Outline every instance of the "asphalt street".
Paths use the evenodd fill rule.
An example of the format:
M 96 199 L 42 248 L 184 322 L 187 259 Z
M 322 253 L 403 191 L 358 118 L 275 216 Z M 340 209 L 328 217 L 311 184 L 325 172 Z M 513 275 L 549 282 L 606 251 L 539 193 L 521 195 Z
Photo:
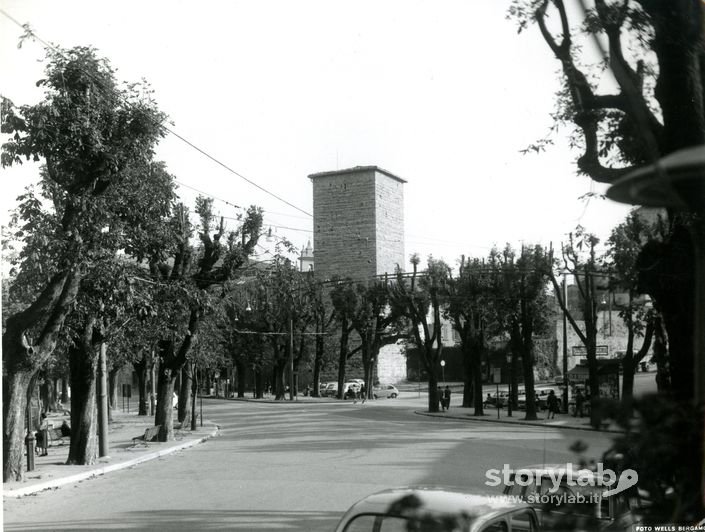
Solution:
M 331 530 L 348 506 L 368 494 L 386 488 L 405 485 L 443 485 L 470 488 L 478 492 L 493 493 L 496 488 L 485 486 L 486 470 L 508 464 L 514 467 L 539 463 L 563 463 L 577 459 L 567 448 L 579 438 L 588 445 L 587 455 L 597 457 L 609 446 L 610 435 L 586 431 L 498 424 L 420 416 L 413 411 L 426 407 L 424 396 L 365 403 L 268 403 L 204 400 L 204 415 L 221 426 L 220 435 L 194 448 L 128 469 L 34 496 L 4 501 L 4 530 L 94 530 L 117 529 L 182 530 Z

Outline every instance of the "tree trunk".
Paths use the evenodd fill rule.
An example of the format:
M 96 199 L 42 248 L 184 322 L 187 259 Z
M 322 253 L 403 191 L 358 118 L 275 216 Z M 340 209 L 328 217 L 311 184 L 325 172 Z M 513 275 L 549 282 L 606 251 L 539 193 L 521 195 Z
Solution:
M 89 465 L 95 463 L 98 449 L 97 428 L 96 375 L 98 356 L 96 348 L 88 341 L 87 345 L 81 345 L 71 348 L 69 352 L 72 391 L 71 406 L 71 440 L 67 465 Z M 92 329 L 92 323 L 88 326 Z M 82 343 L 86 344 L 86 340 Z
M 241 361 L 236 361 L 235 364 L 236 368 L 237 390 L 237 398 L 245 398 L 246 381 L 247 375 L 246 371 L 247 367 L 245 363 Z
M 138 416 L 145 416 L 149 415 L 149 400 L 148 381 L 150 370 L 147 360 L 147 356 L 145 352 L 143 352 L 143 357 L 137 362 L 133 362 L 134 369 L 137 375 L 138 387 Z
M 264 383 L 263 379 L 264 375 L 260 368 L 253 369 L 254 390 L 254 394 L 256 399 L 262 399 L 264 396 Z
M 521 301 L 522 323 L 522 330 L 514 331 L 517 336 L 516 341 L 522 357 L 522 366 L 525 390 L 526 420 L 537 420 L 537 410 L 534 377 L 534 368 L 535 362 L 533 340 L 533 320 L 529 313 L 527 302 L 523 296 Z M 565 409 L 567 405 L 563 405 Z
M 622 384 L 622 404 L 626 407 L 630 407 L 633 400 L 633 389 L 635 372 L 637 365 L 631 355 L 623 357 L 622 366 L 623 377 Z
M 174 385 L 176 378 L 177 371 L 174 371 L 165 364 L 161 364 L 158 371 L 157 386 L 157 403 L 155 411 L 155 426 L 160 426 L 158 441 L 163 442 L 174 440 L 173 419 L 173 405 Z
M 65 405 L 65 404 L 69 402 L 70 399 L 69 394 L 69 382 L 67 378 L 62 376 L 61 381 L 61 403 Z
M 312 387 L 313 385 L 312 397 L 320 397 L 320 377 L 324 351 L 324 336 L 320 334 L 315 337 L 315 354 L 313 372 L 313 380 Z
M 526 410 L 525 420 L 537 420 L 537 408 L 535 398 L 534 373 L 534 364 L 533 345 L 529 345 L 522 354 L 522 365 L 526 398 L 525 400 Z M 528 342 L 532 342 L 530 338 Z
M 53 353 L 60 329 L 66 316 L 70 311 L 78 290 L 81 275 L 75 270 L 69 270 L 56 274 L 31 306 L 23 311 L 7 318 L 2 340 L 3 366 L 8 384 L 3 403 L 3 478 L 5 482 L 22 479 L 22 461 L 25 432 L 24 419 L 27 397 L 27 389 L 31 378 Z M 43 322 L 41 337 L 36 339 L 34 345 L 30 345 L 25 332 Z
M 178 404 L 178 420 L 183 427 L 190 422 L 191 416 L 191 394 L 193 382 L 193 378 L 192 367 L 190 363 L 186 363 L 182 369 L 181 377 L 180 390 Z
M 121 369 L 120 367 L 112 367 L 109 372 L 109 405 L 111 410 L 117 408 L 118 404 L 118 396 L 117 375 Z
M 473 390 L 474 394 L 474 416 L 484 416 L 483 402 L 484 400 L 482 382 L 482 367 L 481 362 L 482 348 L 478 348 L 473 354 L 472 363 L 474 382 Z
M 338 371 L 338 382 L 337 399 L 343 399 L 343 390 L 345 379 L 346 368 L 348 353 L 349 329 L 347 320 L 343 318 L 341 325 L 341 336 L 339 346 Z
M 437 373 L 427 366 L 428 374 L 428 410 L 431 414 L 439 411 L 439 402 L 441 395 L 438 385 L 438 380 Z
M 275 400 L 281 400 L 285 399 L 285 384 L 284 377 L 288 361 L 280 358 L 281 359 L 276 360 L 274 366 L 274 380 L 275 396 Z
M 25 371 L 8 375 L 3 391 L 7 398 L 3 402 L 3 417 L 4 421 L 3 436 L 4 482 L 22 480 L 22 464 L 24 452 L 24 440 L 26 433 L 25 425 L 27 402 L 27 393 L 33 372 Z
M 474 404 L 474 377 L 472 363 L 472 352 L 463 342 L 461 345 L 461 349 L 463 361 L 464 377 L 464 387 L 463 392 L 462 407 L 469 408 Z
M 190 312 L 188 329 L 186 335 L 182 341 L 177 352 L 173 340 L 160 340 L 159 345 L 159 364 L 157 388 L 157 404 L 155 410 L 155 425 L 161 426 L 158 438 L 161 443 L 172 440 L 174 436 L 173 427 L 173 405 L 174 383 L 179 371 L 187 362 L 187 356 L 193 343 L 196 339 L 198 327 L 203 316 L 203 309 L 199 307 L 193 307 Z

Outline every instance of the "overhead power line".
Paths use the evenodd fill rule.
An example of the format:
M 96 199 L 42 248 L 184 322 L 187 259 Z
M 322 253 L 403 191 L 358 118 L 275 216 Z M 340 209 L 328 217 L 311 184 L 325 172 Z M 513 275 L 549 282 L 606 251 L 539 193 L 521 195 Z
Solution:
M 164 124 L 158 124 L 161 128 L 204 156 L 234 175 L 263 192 L 311 218 L 312 214 L 295 205 L 279 195 L 271 191 L 245 176 L 195 144 Z M 22 24 L 8 13 L 4 10 L 0 8 L 0 13 L 11 21 L 16 25 L 24 30 L 27 35 L 30 35 L 46 47 L 51 49 L 58 54 L 66 57 L 62 50 L 43 39 L 32 30 L 29 24 Z M 115 95 L 127 103 L 120 93 L 114 92 Z M 85 75 L 92 77 L 89 72 L 82 70 Z M 101 84 L 97 85 L 103 90 L 106 90 Z M 220 200 L 226 203 L 231 204 L 225 200 Z M 193 188 L 187 185 L 181 185 Z

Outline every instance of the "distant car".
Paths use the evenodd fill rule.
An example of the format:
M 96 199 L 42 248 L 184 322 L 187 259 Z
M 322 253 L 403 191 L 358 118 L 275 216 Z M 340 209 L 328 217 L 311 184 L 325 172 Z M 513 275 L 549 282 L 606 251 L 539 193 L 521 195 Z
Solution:
M 601 496 L 607 488 L 598 481 L 597 472 L 567 468 L 563 465 L 540 465 L 523 467 L 510 477 L 510 484 L 504 486 L 503 494 L 520 498 L 530 503 L 536 510 L 542 530 L 633 530 L 638 522 L 635 510 L 640 506 L 638 491 L 629 489 L 606 497 Z M 554 491 L 554 479 L 558 479 L 558 489 Z M 577 484 L 580 477 L 586 485 Z
M 400 488 L 382 491 L 366 497 L 352 506 L 344 515 L 336 528 L 336 532 L 389 532 L 416 531 L 439 532 L 538 532 L 538 520 L 534 509 L 528 504 L 505 497 L 475 495 L 468 492 L 437 488 Z
M 376 399 L 381 397 L 384 398 L 397 398 L 399 394 L 398 389 L 394 386 L 390 384 L 381 384 L 373 387 L 373 397 Z
M 324 388 L 323 396 L 328 397 L 333 397 L 337 396 L 337 391 L 338 389 L 337 382 L 331 382 L 327 384 L 325 390 Z

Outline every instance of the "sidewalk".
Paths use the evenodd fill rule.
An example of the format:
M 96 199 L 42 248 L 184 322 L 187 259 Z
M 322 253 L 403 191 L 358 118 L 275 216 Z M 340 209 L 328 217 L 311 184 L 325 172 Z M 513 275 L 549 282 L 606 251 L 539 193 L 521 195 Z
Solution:
M 138 416 L 136 411 L 128 413 L 115 409 L 113 413 L 113 423 L 109 425 L 109 456 L 97 459 L 95 464 L 88 466 L 65 465 L 69 450 L 69 438 L 64 438 L 65 442 L 51 445 L 46 456 L 35 456 L 35 466 L 33 471 L 24 473 L 24 479 L 20 482 L 8 482 L 3 484 L 3 497 L 19 497 L 77 482 L 110 472 L 130 467 L 198 444 L 216 435 L 218 430 L 216 425 L 207 421 L 195 431 L 175 429 L 175 440 L 168 442 L 143 442 L 133 443 L 132 438 L 144 435 L 145 430 L 153 425 L 154 416 Z M 48 417 L 49 422 L 58 428 L 64 419 L 69 419 L 67 414 L 50 413 Z M 27 465 L 25 456 L 23 468 Z
M 474 408 L 468 408 L 453 406 L 448 410 L 435 413 L 418 410 L 414 412 L 420 415 L 449 418 L 467 421 L 488 422 L 523 425 L 557 429 L 565 429 L 595 431 L 610 433 L 623 433 L 614 423 L 596 430 L 591 426 L 588 417 L 577 418 L 567 414 L 558 414 L 552 419 L 546 419 L 546 412 L 537 413 L 537 420 L 528 421 L 524 419 L 526 413 L 521 410 L 512 412 L 512 417 L 508 417 L 506 408 L 499 410 L 499 418 L 497 408 L 486 407 L 483 411 L 485 416 L 473 416 Z

